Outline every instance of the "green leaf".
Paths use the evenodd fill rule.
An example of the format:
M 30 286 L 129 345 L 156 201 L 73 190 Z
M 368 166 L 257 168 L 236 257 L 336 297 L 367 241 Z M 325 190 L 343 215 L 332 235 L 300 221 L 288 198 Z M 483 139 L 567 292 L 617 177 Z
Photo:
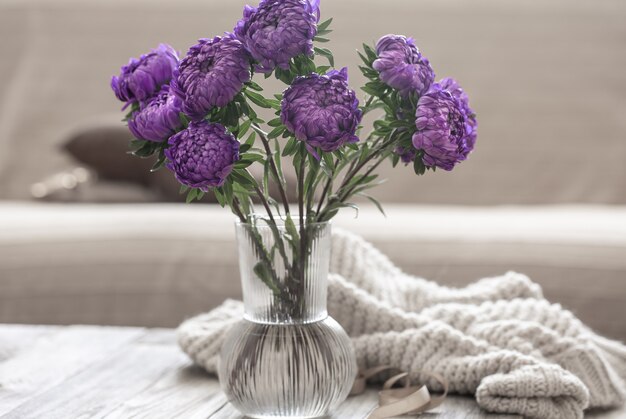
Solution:
M 254 143 L 256 136 L 256 132 L 253 131 L 249 136 L 245 142 L 244 145 L 247 145 L 252 146 Z
M 295 244 L 294 248 L 296 249 L 298 248 L 299 240 L 299 234 L 294 222 L 291 216 L 289 215 L 288 214 L 285 218 L 285 227 L 287 232 L 291 237 Z
M 195 188 L 191 188 L 187 193 L 186 202 L 188 204 L 193 201 L 196 197 L 198 193 L 199 190 Z
M 262 107 L 263 108 L 270 108 L 272 107 L 270 103 L 261 95 L 257 93 L 247 90 L 245 90 L 244 93 L 250 100 L 258 106 Z
M 269 185 L 270 165 L 270 159 L 266 160 L 264 164 L 263 181 L 263 191 L 266 198 L 269 196 Z
M 330 40 L 326 38 L 316 36 L 315 38 L 314 36 L 314 40 L 315 42 L 326 43 L 330 41 Z
M 261 91 L 263 90 L 262 87 L 253 81 L 250 81 L 246 83 L 250 88 L 257 91 Z
M 190 188 L 186 185 L 181 185 L 179 191 L 180 194 L 186 193 L 189 189 Z
M 232 179 L 228 178 L 222 187 L 225 199 L 227 204 L 231 205 L 234 197 L 234 192 L 233 183 Z
M 358 194 L 365 197 L 373 203 L 382 214 L 386 217 L 386 213 L 385 213 L 383 208 L 381 204 L 377 199 L 370 195 L 364 193 L 360 193 Z
M 243 215 L 250 215 L 252 212 L 251 205 L 250 192 L 236 183 L 231 182 L 232 187 L 233 191 L 233 201 L 236 196 L 242 211 Z
M 308 152 L 305 146 L 305 142 L 298 141 L 297 148 L 296 146 L 296 151 L 293 158 L 292 163 L 296 173 L 299 173 L 301 164 L 304 164 L 306 167 L 306 161 L 303 162 L 303 159 L 307 160 Z M 298 188 L 298 194 L 303 193 Z
M 130 153 L 136 156 L 142 158 L 147 158 L 153 155 L 158 149 L 162 144 L 158 143 L 147 141 L 146 140 L 143 145 L 139 148 Z
M 274 72 L 276 78 L 286 84 L 289 85 L 291 84 L 294 78 L 294 77 L 289 70 L 284 70 L 282 69 L 277 67 Z
M 248 118 L 252 120 L 253 122 L 257 119 L 258 115 L 257 114 L 248 103 L 244 101 L 242 105 L 241 104 L 241 109 L 244 114 L 248 116 Z
M 257 154 L 252 152 L 248 152 L 250 153 L 243 154 L 241 158 L 247 161 L 256 162 L 265 160 L 265 155 Z
M 287 142 L 283 150 L 282 155 L 284 157 L 290 156 L 294 154 L 298 149 L 299 141 L 294 138 L 290 138 Z
M 243 143 L 245 144 L 240 145 L 239 149 L 239 153 L 241 154 L 244 153 L 249 150 L 252 146 L 251 144 L 247 144 Z
M 282 169 L 281 152 L 280 145 L 277 139 L 276 139 L 274 143 L 274 160 L 275 164 L 278 174 L 279 179 L 274 179 L 278 182 L 280 182 L 284 189 L 286 187 L 286 183 Z
M 414 169 L 415 174 L 419 175 L 423 175 L 425 173 L 426 169 L 425 165 L 424 165 L 420 156 L 416 156 L 413 167 Z
M 237 127 L 239 120 L 241 116 L 239 110 L 235 102 L 231 102 L 227 104 L 224 108 L 224 115 L 220 122 L 224 125 L 228 127 Z
M 155 172 L 162 168 L 164 165 L 166 161 L 166 157 L 164 153 L 164 149 L 162 148 L 159 152 L 158 158 L 157 159 L 153 166 L 151 167 L 150 172 Z
M 323 75 L 327 73 L 330 68 L 331 70 L 331 66 L 327 65 L 322 65 L 324 66 L 318 66 L 315 72 L 318 74 Z
M 363 48 L 369 60 L 372 61 L 376 60 L 378 58 L 376 53 L 373 48 L 368 45 L 364 43 L 363 46 Z
M 271 139 L 279 137 L 286 129 L 286 127 L 282 125 L 276 127 L 268 134 L 268 138 Z
M 331 153 L 323 152 L 322 151 L 321 156 L 322 158 L 320 162 L 320 167 L 324 174 L 327 178 L 333 178 L 335 169 L 334 164 Z
M 254 161 L 246 160 L 239 160 L 232 166 L 236 169 L 244 169 L 251 165 L 253 162 Z
M 240 170 L 236 169 L 231 172 L 232 179 L 243 186 L 247 189 L 254 188 L 257 184 L 256 180 L 245 170 Z
M 329 169 L 333 170 L 334 168 L 334 162 L 331 153 L 325 153 L 325 152 L 321 154 L 323 160 L 328 167 Z
M 134 138 L 130 140 L 129 145 L 131 149 L 136 149 L 142 147 L 145 143 L 145 141 L 136 139 L 135 140 Z
M 342 203 L 341 205 L 342 209 L 343 207 L 352 208 L 355 210 L 355 218 L 358 218 L 359 212 L 359 208 L 356 204 L 352 203 Z
M 226 203 L 226 199 L 223 193 L 223 191 L 222 187 L 218 187 L 220 188 L 215 188 L 213 191 L 218 203 L 221 207 L 225 207 Z
M 362 147 L 361 148 L 357 164 L 360 164 L 368 157 L 369 153 L 369 146 L 367 143 L 363 143 Z
M 359 66 L 359 68 L 364 76 L 369 79 L 372 80 L 378 80 L 379 78 L 379 74 L 375 69 L 374 71 L 371 67 Z
M 281 118 L 276 118 L 271 120 L 267 123 L 267 124 L 272 127 L 277 127 L 281 125 L 282 125 L 282 123 Z
M 254 266 L 253 270 L 256 275 L 276 294 L 280 292 L 280 291 L 277 287 L 273 282 L 271 270 L 262 260 Z
M 386 88 L 386 85 L 376 80 L 375 81 L 371 81 L 365 84 L 367 86 L 383 94 Z
M 394 153 L 392 159 L 392 167 L 396 167 L 400 160 L 400 155 Z
M 333 20 L 332 16 L 331 18 L 328 19 L 317 25 L 318 33 L 321 31 L 327 30 Z
M 317 178 L 317 174 L 319 170 L 319 164 L 316 165 L 311 167 L 306 176 L 304 183 L 304 195 L 307 196 L 316 178 Z
M 370 66 L 371 68 L 372 63 L 368 58 L 359 51 L 357 49 L 357 53 L 363 62 L 368 67 L 363 67 L 359 66 L 359 69 L 360 67 L 363 73 L 365 69 L 369 70 Z
M 271 107 L 272 108 L 278 111 L 282 110 L 281 109 L 281 102 L 277 100 L 271 99 L 266 99 L 267 102 Z
M 373 96 L 381 96 L 380 92 L 376 89 L 366 85 L 364 86 L 362 86 L 361 89 L 362 90 L 367 93 Z
M 294 58 L 290 67 L 291 71 L 299 75 L 307 75 L 311 73 L 315 72 L 316 68 L 315 64 L 312 58 L 306 55 L 301 54 Z
M 314 47 L 314 50 L 316 54 L 323 56 L 328 59 L 329 63 L 333 68 L 334 66 L 334 58 L 332 53 L 329 49 L 318 47 Z
M 402 120 L 397 120 L 389 122 L 391 123 L 388 125 L 393 128 L 411 128 L 414 124 L 414 122 L 412 123 Z
M 369 183 L 376 179 L 380 175 L 376 174 L 373 174 L 365 176 L 364 174 L 358 174 L 352 178 L 346 185 L 348 188 L 355 185 L 364 185 Z
M 241 138 L 242 137 L 246 134 L 250 127 L 252 123 L 252 121 L 248 119 L 249 120 L 244 121 L 240 126 L 237 134 L 238 138 Z

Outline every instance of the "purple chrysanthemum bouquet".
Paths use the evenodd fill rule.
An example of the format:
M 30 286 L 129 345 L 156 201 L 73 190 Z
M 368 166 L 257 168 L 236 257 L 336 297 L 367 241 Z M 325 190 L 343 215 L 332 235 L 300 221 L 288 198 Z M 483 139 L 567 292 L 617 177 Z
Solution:
M 320 22 L 319 0 L 262 0 L 257 7 L 247 7 L 232 33 L 199 40 L 181 59 L 171 46 L 163 45 L 138 59 L 132 59 L 110 83 L 115 94 L 129 109 L 126 120 L 135 139 L 131 143 L 135 156 L 155 157 L 154 171 L 164 166 L 173 172 L 189 202 L 203 197 L 210 190 L 222 206 L 229 206 L 240 221 L 254 226 L 262 218 L 276 233 L 279 254 L 284 255 L 288 245 L 295 257 L 283 260 L 287 271 L 298 284 L 309 245 L 307 231 L 316 223 L 328 221 L 342 208 L 355 206 L 352 200 L 359 196 L 369 199 L 382 211 L 380 204 L 366 192 L 380 183 L 376 170 L 385 160 L 411 166 L 418 175 L 440 168 L 448 171 L 467 158 L 475 145 L 477 123 L 466 93 L 455 80 L 448 78 L 437 81 L 429 60 L 420 52 L 413 39 L 398 35 L 384 35 L 375 46 L 363 45 L 361 71 L 368 81 L 361 89 L 366 94 L 361 98 L 350 85 L 347 68 L 335 69 L 332 52 L 324 46 L 332 19 Z M 272 261 L 274 249 L 265 249 L 259 238 L 257 251 L 262 255 L 256 274 L 275 292 L 278 299 L 288 299 L 281 289 Z M 268 96 L 254 80 L 273 76 L 285 84 L 285 90 Z M 287 184 L 282 169 L 289 160 L 294 167 L 297 180 L 295 185 Z M 360 124 L 364 114 L 376 113 L 373 129 L 365 134 Z M 298 197 L 297 208 L 287 201 L 287 188 L 295 188 Z M 261 180 L 249 173 L 250 165 L 262 165 L 264 174 Z M 258 202 L 266 215 L 259 217 L 254 207 Z M 288 240 L 279 238 L 279 223 Z M 275 184 L 276 196 L 270 194 L 270 184 Z

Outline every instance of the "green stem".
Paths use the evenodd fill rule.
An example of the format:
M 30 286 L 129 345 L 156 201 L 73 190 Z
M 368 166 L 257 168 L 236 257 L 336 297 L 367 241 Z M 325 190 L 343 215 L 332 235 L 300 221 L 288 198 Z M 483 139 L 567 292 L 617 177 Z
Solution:
M 274 217 L 271 211 L 271 209 L 263 193 L 260 189 L 258 185 L 255 184 L 254 187 L 256 193 L 265 209 L 268 214 L 269 220 L 268 225 L 271 229 L 273 233 L 275 241 L 284 263 L 285 269 L 289 272 L 290 268 L 289 263 L 289 259 L 286 252 L 283 240 Z
M 279 295 L 280 291 L 278 277 L 271 261 L 267 250 L 263 244 L 262 239 L 255 225 L 250 224 L 249 227 L 252 231 L 252 236 L 253 242 L 261 261 L 268 269 L 271 276 L 271 280 L 264 277 L 259 278 L 273 291 L 275 295 Z M 240 207 L 238 200 L 234 198 L 231 204 L 231 207 L 242 223 L 247 225 L 247 220 Z
M 263 144 L 267 157 L 267 158 L 270 163 L 270 168 L 274 174 L 278 184 L 279 193 L 280 193 L 284 209 L 286 215 L 290 214 L 289 204 L 285 189 L 282 182 L 282 178 L 279 173 L 270 148 L 269 140 L 266 133 L 257 125 L 253 124 L 255 130 L 259 135 Z
M 371 160 L 385 150 L 388 146 L 394 142 L 394 139 L 391 139 L 385 143 L 383 143 L 380 147 L 376 149 L 365 158 L 360 163 L 356 164 L 354 168 L 347 173 L 342 182 L 339 188 L 339 190 L 346 186 L 355 175 Z
M 242 223 L 246 223 L 247 221 L 245 216 L 240 208 L 238 200 L 235 197 L 232 202 L 231 207 L 233 211 L 238 217 Z
M 366 177 L 370 175 L 385 159 L 386 158 L 381 158 L 381 159 L 368 168 L 368 169 L 364 174 L 363 176 Z M 358 185 L 354 185 L 341 195 L 343 196 L 339 198 L 339 199 L 343 201 L 349 198 L 354 190 Z
M 312 174 L 307 175 L 314 179 L 311 183 L 307 192 L 306 203 L 306 211 L 307 221 L 313 209 L 313 199 L 314 199 L 318 184 L 320 183 L 321 179 L 318 178 L 319 166 L 312 166 L 311 168 Z
M 306 160 L 307 158 L 306 151 L 301 151 L 301 159 L 298 174 L 298 197 L 299 213 L 300 235 L 300 247 L 299 258 L 300 278 L 302 282 L 304 278 L 304 270 L 305 250 L 306 242 L 305 238 L 304 209 L 304 176 Z
M 347 174 L 343 179 L 337 191 L 337 194 L 329 198 L 325 207 L 317 215 L 316 221 L 320 222 L 324 220 L 330 205 L 334 202 L 343 202 L 347 199 L 357 186 L 358 185 L 354 185 L 347 190 L 343 190 L 350 182 L 353 177 L 369 162 L 375 157 L 379 157 L 394 140 L 392 139 L 384 143 L 378 148 L 373 151 L 359 163 L 355 165 L 352 169 L 349 169 Z M 383 157 L 365 172 L 364 177 L 368 176 L 386 157 Z
M 316 215 L 320 213 L 321 209 L 322 206 L 327 194 L 329 193 L 331 187 L 334 180 L 339 163 L 339 158 L 337 158 L 334 163 L 333 170 L 331 175 L 328 179 L 322 191 L 322 194 L 318 203 L 318 205 L 316 211 Z
M 263 192 L 257 184 L 255 184 L 254 187 L 255 192 L 257 195 L 262 204 L 265 209 L 272 224 L 276 225 L 274 217 L 269 204 Z

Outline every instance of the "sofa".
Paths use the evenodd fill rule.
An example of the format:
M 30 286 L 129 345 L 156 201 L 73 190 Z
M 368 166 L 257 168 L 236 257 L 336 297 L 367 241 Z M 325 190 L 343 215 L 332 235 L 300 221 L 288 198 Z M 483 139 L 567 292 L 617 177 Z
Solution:
M 78 323 L 170 327 L 193 315 L 216 307 L 226 298 L 241 298 L 233 215 L 216 205 L 149 204 L 145 205 L 91 205 L 29 204 L 15 202 L 0 205 L 0 322 L 59 324 Z M 525 273 L 542 286 L 545 296 L 571 310 L 596 331 L 616 339 L 626 340 L 626 286 L 626 208 L 608 208 L 595 206 L 466 208 L 444 206 L 388 205 L 385 218 L 375 208 L 364 205 L 356 218 L 352 212 L 341 213 L 333 222 L 333 228 L 343 228 L 360 234 L 377 246 L 406 272 L 451 286 L 463 286 L 474 280 L 512 270 Z

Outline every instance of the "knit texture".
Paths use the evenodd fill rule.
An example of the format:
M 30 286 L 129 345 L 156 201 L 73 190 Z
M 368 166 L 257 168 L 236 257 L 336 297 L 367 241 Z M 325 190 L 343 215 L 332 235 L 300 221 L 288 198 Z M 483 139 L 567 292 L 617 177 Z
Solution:
M 612 407 L 622 404 L 626 398 L 626 347 L 620 343 L 600 337 L 585 326 L 570 312 L 543 299 L 540 287 L 524 275 L 510 272 L 502 276 L 482 279 L 464 288 L 451 288 L 404 274 L 389 259 L 360 237 L 343 231 L 333 233 L 331 271 L 329 278 L 328 311 L 351 336 L 361 368 L 387 364 L 409 372 L 415 382 L 424 380 L 435 391 L 441 389 L 438 383 L 419 376 L 420 370 L 438 373 L 449 381 L 450 391 L 459 394 L 474 394 L 479 405 L 487 411 L 518 414 L 528 417 L 558 419 L 582 418 L 584 409 L 592 407 Z M 211 373 L 216 373 L 219 351 L 225 332 L 243 315 L 243 303 L 228 299 L 218 308 L 184 322 L 179 328 L 179 345 L 193 360 Z

